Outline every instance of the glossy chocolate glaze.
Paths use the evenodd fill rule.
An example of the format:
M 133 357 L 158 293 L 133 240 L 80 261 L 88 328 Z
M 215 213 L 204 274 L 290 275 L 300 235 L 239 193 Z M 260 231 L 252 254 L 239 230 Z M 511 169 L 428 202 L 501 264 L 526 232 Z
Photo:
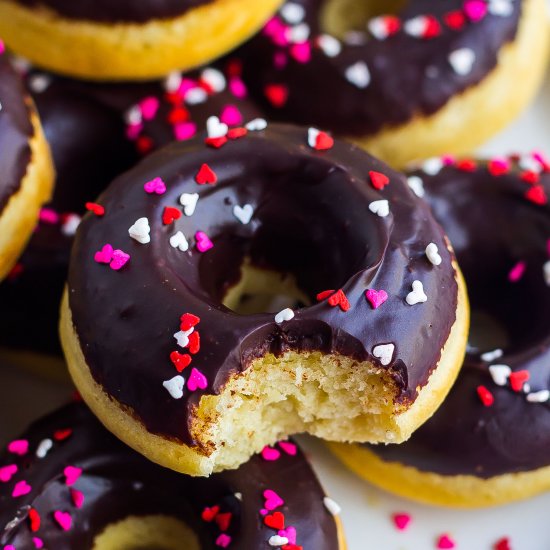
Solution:
M 479 83 L 495 68 L 500 49 L 515 38 L 523 1 L 511 2 L 511 15 L 502 16 L 489 13 L 478 22 L 467 21 L 458 31 L 448 26 L 444 15 L 455 12 L 463 13 L 464 0 L 409 0 L 398 15 L 402 29 L 380 41 L 362 27 L 340 45 L 341 51 L 335 56 L 328 56 L 319 46 L 319 37 L 324 32 L 318 19 L 324 0 L 293 0 L 292 4 L 303 6 L 305 16 L 293 25 L 283 18 L 282 11 L 263 30 L 237 53 L 244 61 L 244 77 L 254 97 L 259 100 L 271 119 L 318 125 L 341 135 L 361 137 L 374 134 L 386 127 L 406 124 L 417 116 L 434 114 L 452 98 Z M 404 24 L 419 16 L 433 16 L 441 32 L 431 39 L 412 36 L 404 31 Z M 469 73 L 460 74 L 452 68 L 448 56 L 462 47 L 474 51 L 475 61 Z M 357 63 L 366 63 L 371 81 L 363 88 L 346 79 L 346 71 Z M 266 99 L 266 86 L 283 86 L 289 96 L 283 106 L 276 107 Z M 305 40 L 304 23 L 309 29 L 309 36 Z M 297 43 L 289 42 L 295 31 Z
M 33 7 L 47 7 L 65 18 L 106 23 L 146 23 L 156 19 L 168 19 L 180 16 L 186 12 L 202 5 L 212 3 L 214 0 L 96 0 L 15 0 L 20 4 Z
M 520 169 L 516 164 L 508 175 L 492 176 L 484 165 L 471 174 L 454 167 L 446 167 L 434 176 L 418 173 L 422 177 L 435 217 L 442 223 L 452 242 L 468 285 L 473 315 L 484 312 L 496 320 L 504 337 L 500 343 L 493 340 L 495 331 L 482 331 L 474 323 L 470 336 L 471 343 L 477 348 L 470 348 L 457 381 L 443 404 L 433 417 L 414 433 L 409 441 L 397 446 L 370 446 L 371 450 L 387 461 L 394 461 L 426 471 L 447 475 L 466 474 L 484 478 L 550 466 L 550 403 L 530 403 L 524 393 L 516 393 L 508 386 L 502 387 L 493 382 L 488 366 L 492 364 L 507 364 L 513 371 L 526 370 L 530 373 L 529 384 L 532 392 L 550 389 L 550 288 L 543 278 L 543 265 L 549 258 L 547 243 L 550 236 L 550 210 L 548 204 L 538 206 L 524 197 L 530 185 L 520 179 Z M 494 405 L 487 407 L 483 405 L 475 391 L 479 385 L 485 386 L 494 396 Z M 516 282 L 510 282 L 508 276 L 513 267 L 522 261 L 526 262 L 525 274 Z M 485 362 L 480 355 L 501 347 L 504 355 Z M 550 195 L 550 175 L 544 173 L 541 177 L 541 186 Z
M 94 200 L 115 176 L 132 166 L 142 155 L 136 148 L 148 151 L 172 141 L 177 134 L 177 129 L 167 121 L 170 114 L 176 107 L 185 114 L 187 127 L 204 128 L 206 120 L 212 113 L 222 117 L 230 106 L 229 113 L 240 122 L 254 118 L 260 114 L 246 99 L 246 90 L 235 77 L 228 81 L 242 92 L 238 98 L 227 87 L 214 93 L 206 94 L 204 102 L 187 105 L 178 94 L 169 101 L 163 82 L 153 82 L 141 84 L 95 84 L 57 77 L 40 71 L 31 71 L 26 78 L 39 111 L 46 136 L 50 144 L 57 173 L 56 187 L 52 201 L 47 207 L 51 216 L 43 216 L 13 275 L 0 285 L 0 302 L 4 313 L 0 317 L 0 345 L 15 349 L 28 350 L 51 354 L 61 354 L 58 336 L 58 317 L 59 305 L 66 278 L 74 232 L 67 233 L 63 218 L 68 214 L 83 214 L 85 202 Z M 124 113 L 146 99 L 157 99 L 159 103 L 155 116 L 143 121 L 138 127 L 131 128 L 124 122 Z M 30 338 L 27 330 L 30 317 L 42 328 Z M 202 71 L 195 71 L 185 78 L 189 83 L 198 83 Z
M 216 540 L 222 532 L 215 521 L 207 522 L 200 517 L 205 507 L 220 506 L 220 513 L 232 513 L 227 535 L 232 539 L 227 549 L 244 549 L 251 550 L 269 548 L 268 539 L 278 532 L 264 524 L 261 512 L 265 505 L 264 490 L 274 491 L 285 503 L 270 511 L 283 513 L 286 527 L 295 527 L 296 543 L 305 548 L 335 550 L 338 546 L 336 522 L 323 503 L 324 493 L 313 471 L 300 450 L 293 445 L 296 455 L 292 457 L 281 448 L 278 460 L 267 461 L 257 455 L 237 470 L 214 475 L 207 479 L 178 474 L 152 463 L 120 442 L 101 425 L 85 405 L 79 403 L 66 406 L 34 423 L 20 439 L 28 443 L 28 450 L 22 457 L 5 450 L 0 456 L 0 469 L 15 464 L 19 470 L 8 481 L 0 484 L 0 546 L 11 544 L 17 550 L 34 550 L 33 536 L 40 538 L 45 548 L 63 550 L 92 548 L 94 538 L 108 526 L 129 516 L 166 515 L 187 523 L 197 535 L 202 549 L 217 549 Z M 72 525 L 68 531 L 63 531 L 53 518 L 56 510 L 71 513 Z M 68 466 L 82 469 L 82 473 L 71 486 L 67 486 L 64 470 Z M 28 494 L 14 498 L 11 493 L 20 481 L 24 481 L 32 488 Z M 35 454 L 41 442 L 47 439 L 54 443 L 44 459 Z M 34 532 L 30 528 L 29 507 L 40 515 L 40 528 Z M 80 509 L 74 505 L 70 490 L 80 491 L 85 499 Z M 72 431 L 66 440 L 57 441 L 54 434 L 67 429 Z M 12 527 L 7 526 L 16 517 L 20 518 Z M 180 548 L 187 547 L 183 540 Z M 236 493 L 243 495 L 240 501 Z
M 30 108 L 28 95 L 24 84 L 12 67 L 6 54 L 0 52 L 0 212 L 4 209 L 12 195 L 18 191 L 31 159 L 30 139 L 33 135 L 33 129 L 30 119 Z M 0 39 L 0 51 L 3 52 L 4 46 Z
M 356 147 L 339 141 L 328 151 L 316 151 L 307 145 L 307 129 L 273 124 L 266 130 L 229 142 L 219 149 L 208 147 L 201 140 L 170 145 L 145 159 L 137 167 L 118 178 L 98 200 L 107 210 L 102 219 L 87 215 L 79 229 L 73 250 L 68 283 L 73 322 L 90 372 L 106 392 L 130 408 L 149 431 L 191 444 L 190 425 L 202 393 L 218 394 L 232 376 L 245 370 L 254 358 L 270 353 L 320 351 L 373 361 L 372 348 L 383 343 L 396 345 L 393 360 L 387 367 L 398 387 L 397 401 L 404 404 L 413 401 L 439 359 L 455 319 L 457 283 L 442 231 L 425 205 L 407 188 L 404 177 Z M 293 320 L 277 325 L 271 312 L 242 316 L 225 308 L 220 302 L 226 289 L 237 280 L 242 259 L 250 257 L 253 264 L 295 274 L 299 287 L 314 300 L 318 291 L 342 288 L 352 306 L 347 313 L 325 301 L 296 311 Z M 206 390 L 185 391 L 182 399 L 173 400 L 161 383 L 178 374 L 169 358 L 172 351 L 179 349 L 173 336 L 179 329 L 180 316 L 187 312 L 200 316 L 201 349 L 183 375 L 195 367 L 208 378 Z M 200 197 L 194 214 L 164 226 L 161 219 L 165 206 L 178 207 L 181 193 L 198 193 Z M 94 253 L 108 243 L 132 256 L 128 264 L 118 272 L 94 261 Z M 151 243 L 142 245 L 128 236 L 128 228 L 142 216 L 149 218 Z M 414 279 L 422 280 L 429 301 L 411 307 L 404 302 Z M 216 185 L 197 185 L 194 178 L 203 163 L 207 163 L 219 177 Z M 364 297 L 367 288 L 385 289 L 390 298 L 374 311 Z M 369 170 L 386 173 L 391 183 L 379 192 L 368 182 Z M 382 219 L 368 210 L 371 201 L 388 199 L 392 214 Z M 161 176 L 168 190 L 162 196 L 146 194 L 144 183 Z M 444 262 L 436 268 L 427 261 L 424 251 L 430 241 L 438 246 Z M 255 214 L 246 226 L 233 215 L 233 206 L 250 204 Z M 198 230 L 208 234 L 215 247 L 201 254 L 192 239 Z M 179 230 L 190 240 L 189 252 L 183 252 L 169 245 L 169 238 Z

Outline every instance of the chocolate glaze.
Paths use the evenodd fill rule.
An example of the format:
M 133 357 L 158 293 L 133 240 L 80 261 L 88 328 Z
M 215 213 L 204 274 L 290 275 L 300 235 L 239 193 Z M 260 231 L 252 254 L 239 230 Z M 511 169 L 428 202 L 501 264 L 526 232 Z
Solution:
M 440 409 L 404 444 L 393 446 L 370 446 L 371 450 L 387 461 L 394 461 L 426 471 L 447 475 L 466 474 L 484 478 L 550 466 L 550 403 L 527 403 L 524 393 L 516 393 L 509 386 L 501 387 L 494 383 L 488 369 L 490 364 L 506 364 L 514 371 L 527 370 L 530 374 L 529 384 L 532 392 L 550 389 L 550 322 L 547 317 L 550 304 L 550 289 L 543 277 L 543 264 L 548 260 L 547 241 L 550 237 L 550 207 L 534 204 L 524 197 L 529 185 L 520 179 L 518 166 L 514 165 L 512 172 L 506 175 L 492 176 L 483 165 L 472 174 L 453 167 L 446 167 L 434 177 L 421 173 L 435 217 L 442 223 L 452 242 L 468 285 L 474 318 L 482 311 L 494 318 L 505 334 L 504 346 L 486 339 L 494 337 L 494 331 L 486 332 L 473 325 L 470 337 L 476 347 L 468 352 L 458 380 Z M 509 271 L 521 260 L 527 263 L 526 271 L 519 281 L 513 283 L 508 280 Z M 477 396 L 476 388 L 483 384 L 494 396 L 494 404 L 486 408 Z M 501 346 L 504 354 L 490 362 L 483 361 L 480 355 Z M 550 196 L 550 174 L 542 174 L 541 184 Z
M 28 95 L 23 82 L 12 67 L 6 54 L 1 52 L 0 55 L 0 214 L 6 206 L 9 200 L 19 189 L 31 159 L 30 139 L 33 135 L 33 129 L 30 118 L 30 105 Z M 0 52 L 4 47 L 0 40 Z
M 244 77 L 254 97 L 260 101 L 270 118 L 304 124 L 315 124 L 345 136 L 371 136 L 386 127 L 409 123 L 415 116 L 435 114 L 452 98 L 479 83 L 495 68 L 500 49 L 515 38 L 522 7 L 522 1 L 512 2 L 513 12 L 508 16 L 488 15 L 476 23 L 468 22 L 459 30 L 453 30 L 444 21 L 444 16 L 450 12 L 463 10 L 464 0 L 409 0 L 398 15 L 402 25 L 399 32 L 380 41 L 364 30 L 353 33 L 354 43 L 341 43 L 341 53 L 333 57 L 327 56 L 317 45 L 319 35 L 323 33 L 319 18 L 323 0 L 292 0 L 305 9 L 304 19 L 291 26 L 280 13 L 265 28 L 277 31 L 278 40 L 283 45 L 277 45 L 266 30 L 250 40 L 237 54 L 244 60 Z M 443 31 L 437 36 L 429 39 L 412 36 L 403 31 L 403 23 L 422 15 L 433 15 Z M 311 48 L 311 57 L 307 62 L 297 61 L 304 56 L 304 43 L 299 43 L 300 53 L 294 54 L 287 38 L 281 38 L 285 32 L 281 26 L 298 27 L 304 23 L 311 29 L 305 48 Z M 475 62 L 469 74 L 461 75 L 454 71 L 449 61 L 449 53 L 461 48 L 469 48 L 475 53 Z M 358 62 L 366 64 L 370 74 L 370 83 L 363 89 L 345 79 L 346 70 Z M 288 92 L 288 98 L 283 107 L 275 107 L 266 99 L 265 90 L 268 85 L 283 85 Z
M 203 393 L 218 394 L 232 376 L 245 370 L 255 357 L 292 350 L 340 354 L 362 360 L 378 361 L 370 355 L 375 345 L 393 342 L 396 351 L 388 369 L 398 385 L 397 400 L 405 404 L 415 400 L 418 388 L 425 385 L 455 320 L 457 284 L 442 230 L 432 217 L 427 206 L 409 191 L 402 176 L 356 147 L 339 141 L 330 151 L 318 152 L 307 145 L 307 129 L 272 124 L 268 129 L 228 143 L 216 151 L 200 141 L 173 144 L 144 159 L 137 167 L 118 178 L 98 200 L 107 209 L 103 219 L 87 216 L 79 228 L 73 250 L 68 282 L 70 306 L 76 331 L 91 374 L 109 395 L 130 408 L 149 431 L 193 444 L 189 429 L 193 419 L 193 410 Z M 272 313 L 240 316 L 219 303 L 226 289 L 238 279 L 241 262 L 248 256 L 255 264 L 295 274 L 298 284 L 313 300 L 319 291 L 342 288 L 352 307 L 346 314 L 325 301 L 297 311 L 293 320 L 277 326 Z M 188 311 L 200 317 L 201 349 L 191 363 L 209 380 L 206 390 L 184 391 L 183 399 L 173 400 L 161 383 L 177 374 L 168 356 L 178 348 L 172 335 L 178 331 L 180 316 Z M 198 193 L 200 197 L 194 215 L 164 226 L 160 218 L 166 206 L 177 207 L 181 193 Z M 94 254 L 107 242 L 131 255 L 130 262 L 118 273 L 94 261 Z M 128 236 L 128 228 L 140 217 L 149 218 L 151 243 L 140 244 Z M 429 301 L 410 307 L 404 301 L 414 279 L 422 280 Z M 366 288 L 385 289 L 390 297 L 378 310 L 371 309 L 364 295 Z M 201 164 L 207 163 L 219 177 L 216 186 L 196 184 L 194 178 Z M 250 223 L 244 226 L 233 216 L 233 206 L 250 204 L 255 212 Z M 202 254 L 193 245 L 194 232 L 203 231 L 214 241 L 214 248 Z M 369 170 L 386 173 L 391 181 L 383 191 L 378 191 L 367 181 Z M 432 240 L 439 248 L 444 262 L 437 268 L 429 264 L 423 251 Z M 146 194 L 143 185 L 157 176 L 163 179 L 168 189 L 162 196 Z M 383 219 L 369 211 L 368 204 L 383 198 L 389 201 L 391 214 Z M 181 230 L 192 245 L 186 253 L 170 246 L 169 237 Z
M 0 317 L 0 345 L 15 349 L 28 350 L 51 354 L 61 354 L 58 336 L 58 317 L 59 305 L 66 278 L 73 235 L 64 233 L 62 215 L 72 213 L 83 214 L 85 201 L 93 201 L 115 176 L 134 164 L 141 156 L 136 147 L 149 150 L 172 141 L 177 133 L 167 119 L 171 111 L 184 105 L 188 123 L 201 130 L 210 114 L 221 116 L 229 104 L 243 121 L 253 119 L 260 114 L 246 99 L 246 93 L 239 98 L 232 94 L 228 87 L 207 96 L 204 102 L 190 105 L 173 100 L 169 102 L 162 82 L 136 84 L 95 84 L 57 77 L 40 71 L 31 71 L 26 78 L 41 116 L 44 131 L 51 147 L 57 174 L 56 186 L 52 202 L 46 207 L 60 217 L 59 221 L 48 222 L 44 216 L 11 277 L 0 285 L 0 301 L 3 313 Z M 160 104 L 154 118 L 145 120 L 130 140 L 127 135 L 131 133 L 124 121 L 124 113 L 133 106 L 146 98 L 157 98 Z M 28 322 L 31 317 L 42 328 L 29 339 Z M 195 71 L 186 77 L 189 82 L 198 82 L 202 71 Z M 234 86 L 240 84 L 236 77 L 229 80 Z
M 31 7 L 46 7 L 69 19 L 75 19 L 105 23 L 146 23 L 155 19 L 168 19 L 180 16 L 189 11 L 202 5 L 211 3 L 215 0 L 118 0 L 114 1 L 110 0 L 15 0 L 20 4 Z
M 264 508 L 264 490 L 274 491 L 285 503 L 275 509 L 284 514 L 286 528 L 291 525 L 296 529 L 297 543 L 305 548 L 335 550 L 338 546 L 336 522 L 323 504 L 324 493 L 313 471 L 299 449 L 294 457 L 281 450 L 280 459 L 268 462 L 257 455 L 237 470 L 214 475 L 207 479 L 178 474 L 152 463 L 127 447 L 105 430 L 85 405 L 80 403 L 66 406 L 34 423 L 21 438 L 29 443 L 29 451 L 21 457 L 5 450 L 0 457 L 0 468 L 15 464 L 19 470 L 8 482 L 0 483 L 0 545 L 13 545 L 16 550 L 30 550 L 35 548 L 32 538 L 39 537 L 47 548 L 63 549 L 92 549 L 94 538 L 108 526 L 129 516 L 166 515 L 187 523 L 196 534 L 203 549 L 217 549 L 215 542 L 221 532 L 215 521 L 207 522 L 200 518 L 205 507 L 219 506 L 221 513 L 230 512 L 232 516 L 227 534 L 232 538 L 228 549 L 269 549 L 268 539 L 278 532 L 264 524 L 260 510 Z M 68 511 L 72 517 L 72 528 L 64 532 L 52 517 L 56 510 Z M 82 474 L 71 487 L 67 487 L 64 470 L 68 465 L 82 469 Z M 14 498 L 12 492 L 16 484 L 24 479 L 32 488 L 28 494 Z M 44 439 L 51 439 L 53 446 L 44 459 L 36 457 L 37 447 Z M 37 532 L 30 531 L 29 507 L 37 511 L 42 520 Z M 70 493 L 72 488 L 85 496 L 82 508 L 74 507 Z M 72 430 L 70 436 L 62 441 L 55 440 L 54 434 L 59 430 Z M 20 518 L 12 528 L 6 527 L 16 516 Z M 241 492 L 242 500 L 234 496 Z M 187 548 L 183 540 L 181 548 Z

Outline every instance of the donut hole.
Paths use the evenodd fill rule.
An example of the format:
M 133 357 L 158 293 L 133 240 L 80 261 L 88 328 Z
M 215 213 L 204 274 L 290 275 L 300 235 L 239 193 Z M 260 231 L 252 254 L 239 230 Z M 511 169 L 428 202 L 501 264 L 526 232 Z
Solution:
M 325 32 L 339 38 L 344 39 L 348 33 L 357 31 L 364 32 L 368 21 L 373 18 L 382 15 L 397 15 L 407 4 L 406 0 L 326 0 L 321 10 L 320 17 L 321 26 Z

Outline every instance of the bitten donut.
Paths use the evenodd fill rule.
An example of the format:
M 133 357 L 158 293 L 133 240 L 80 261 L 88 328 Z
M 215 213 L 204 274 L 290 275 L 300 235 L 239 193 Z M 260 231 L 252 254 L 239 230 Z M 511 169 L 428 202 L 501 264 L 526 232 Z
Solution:
M 255 452 L 289 434 L 306 431 L 327 439 L 343 441 L 403 441 L 440 405 L 456 375 L 464 352 L 468 315 L 464 288 L 448 242 L 426 206 L 412 193 L 402 176 L 353 145 L 335 141 L 319 130 L 252 122 L 247 127 L 230 130 L 216 119 L 210 121 L 207 139 L 168 145 L 116 180 L 98 200 L 105 213 L 101 216 L 87 215 L 78 229 L 70 265 L 67 292 L 62 308 L 61 339 L 72 377 L 90 407 L 110 430 L 153 461 L 186 473 L 200 476 L 242 464 Z M 261 294 L 286 295 L 313 304 L 302 309 L 283 307 L 270 314 L 264 302 L 239 315 L 240 304 Z
M 550 210 L 548 204 L 550 189 L 549 164 L 539 155 L 516 158 L 493 159 L 488 162 L 461 161 L 444 166 L 437 160 L 429 161 L 424 171 L 412 175 L 415 186 L 423 180 L 428 201 L 449 235 L 466 278 L 472 307 L 472 326 L 468 352 L 457 381 L 441 408 L 403 445 L 334 448 L 342 460 L 363 477 L 386 489 L 409 498 L 434 504 L 471 507 L 500 504 L 529 497 L 550 489 L 550 326 L 547 314 L 550 302 Z
M 345 544 L 337 504 L 325 494 L 309 464 L 294 442 L 287 440 L 270 449 L 269 460 L 258 455 L 235 471 L 226 472 L 204 479 L 180 475 L 151 463 L 127 447 L 105 430 L 85 405 L 79 403 L 66 406 L 34 423 L 19 439 L 10 442 L 0 458 L 0 547 L 6 550 L 29 550 L 37 548 L 93 550 L 119 550 L 123 548 L 151 548 L 167 550 L 234 549 L 260 550 L 274 547 L 284 550 L 345 550 Z
M 49 149 L 43 134 L 38 116 L 22 81 L 12 67 L 0 40 L 0 281 L 8 274 L 21 253 L 35 226 L 41 205 L 48 200 L 52 191 L 54 173 Z
M 10 48 L 43 68 L 69 76 L 95 80 L 144 80 L 163 77 L 173 69 L 188 70 L 206 63 L 230 51 L 258 30 L 280 5 L 281 0 L 256 0 L 252 2 L 241 0 L 111 0 L 0 0 L 0 31 Z
M 74 233 L 88 202 L 88 208 L 97 209 L 93 201 L 115 176 L 132 166 L 144 154 L 175 139 L 188 139 L 204 129 L 209 115 L 216 115 L 225 123 L 234 126 L 261 115 L 246 99 L 246 89 L 237 75 L 227 77 L 215 68 L 206 68 L 187 75 L 173 73 L 164 81 L 134 84 L 94 84 L 58 77 L 36 70 L 29 71 L 26 79 L 40 114 L 46 137 L 50 144 L 57 172 L 56 187 L 52 201 L 41 211 L 39 223 L 23 255 L 0 287 L 0 299 L 3 314 L 0 318 L 0 356 L 44 374 L 63 375 L 66 371 L 58 338 L 59 306 L 67 274 L 70 250 Z M 42 329 L 29 338 L 28 323 L 31 318 Z
M 374 155 L 399 167 L 410 161 L 449 152 L 466 153 L 483 142 L 509 122 L 528 104 L 538 87 L 546 68 L 548 36 L 544 1 L 538 0 L 452 0 L 440 1 L 410 0 L 402 2 L 355 2 L 351 0 L 296 0 L 285 4 L 277 14 L 241 52 L 245 80 L 273 119 L 306 124 L 317 124 L 361 145 Z M 379 15 L 382 9 L 390 10 L 397 5 L 402 9 L 395 15 Z

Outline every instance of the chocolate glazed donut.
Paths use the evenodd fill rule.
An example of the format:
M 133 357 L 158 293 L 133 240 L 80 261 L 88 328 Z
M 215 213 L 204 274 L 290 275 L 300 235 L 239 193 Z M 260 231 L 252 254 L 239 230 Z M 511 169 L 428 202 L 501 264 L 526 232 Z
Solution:
M 441 407 L 407 442 L 398 446 L 372 446 L 352 454 L 346 462 L 375 483 L 411 498 L 439 504 L 469 506 L 498 504 L 534 495 L 550 488 L 550 325 L 546 316 L 550 303 L 550 210 L 548 204 L 550 178 L 546 161 L 539 155 L 479 162 L 463 161 L 443 167 L 437 159 L 426 164 L 426 171 L 415 172 L 411 177 L 416 186 L 423 180 L 427 200 L 451 239 L 467 282 L 472 308 L 472 327 L 468 352 L 457 381 Z
M 203 479 L 180 475 L 151 463 L 112 436 L 82 403 L 67 405 L 34 423 L 18 440 L 12 441 L 0 456 L 0 526 L 0 546 L 5 550 L 29 550 L 42 547 L 60 550 L 104 550 L 122 548 L 161 548 L 167 550 L 222 548 L 256 550 L 275 546 L 290 550 L 310 549 L 335 550 L 345 548 L 339 522 L 331 513 L 338 513 L 338 506 L 325 495 L 314 473 L 299 449 L 292 441 L 283 441 L 277 447 L 277 458 L 265 459 L 257 455 L 239 469 Z
M 228 132 L 219 121 L 210 124 L 207 140 L 173 144 L 153 154 L 113 183 L 98 201 L 106 212 L 100 217 L 88 215 L 79 228 L 73 251 L 61 325 L 62 340 L 70 371 L 86 401 L 110 429 L 149 458 L 175 469 L 198 475 L 241 464 L 254 452 L 287 434 L 306 431 L 336 440 L 402 441 L 436 409 L 453 380 L 465 346 L 467 308 L 454 259 L 442 231 L 421 201 L 408 189 L 403 177 L 356 147 L 334 141 L 319 130 L 274 125 L 264 130 L 260 120 Z M 314 305 L 297 310 L 241 315 L 222 305 L 228 291 L 241 282 L 241 267 L 248 263 L 259 271 L 289 275 Z
M 415 0 L 381 3 L 384 9 L 390 9 L 396 4 L 402 6 L 396 15 L 376 15 L 375 2 L 356 2 L 340 0 L 296 0 L 285 4 L 274 18 L 237 54 L 244 62 L 244 79 L 272 119 L 318 125 L 355 141 L 377 156 L 396 165 L 446 152 L 467 152 L 505 124 L 529 99 L 536 89 L 546 66 L 546 31 L 540 24 L 544 6 L 531 0 L 505 1 L 498 4 L 475 0 Z M 532 62 L 523 76 L 522 64 Z

